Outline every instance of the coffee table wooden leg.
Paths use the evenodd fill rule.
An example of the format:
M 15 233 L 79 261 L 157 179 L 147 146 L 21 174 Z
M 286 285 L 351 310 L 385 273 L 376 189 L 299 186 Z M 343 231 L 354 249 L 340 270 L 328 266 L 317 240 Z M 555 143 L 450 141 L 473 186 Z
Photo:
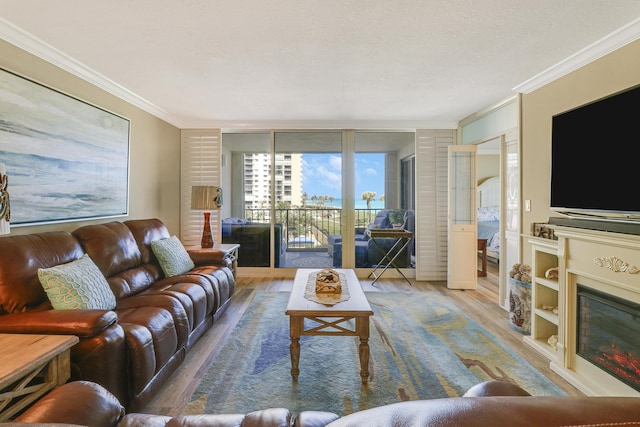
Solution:
M 368 342 L 370 333 L 369 328 L 369 317 L 356 317 L 356 331 L 360 337 L 359 354 L 361 370 L 360 371 L 360 375 L 362 379 L 362 384 L 367 384 L 369 375 L 369 370 L 368 368 L 369 364 L 370 350 Z
M 300 341 L 300 336 L 302 332 L 304 321 L 303 317 L 290 316 L 290 341 L 291 339 L 290 347 L 291 369 L 291 375 L 294 381 L 297 381 L 299 374 Z

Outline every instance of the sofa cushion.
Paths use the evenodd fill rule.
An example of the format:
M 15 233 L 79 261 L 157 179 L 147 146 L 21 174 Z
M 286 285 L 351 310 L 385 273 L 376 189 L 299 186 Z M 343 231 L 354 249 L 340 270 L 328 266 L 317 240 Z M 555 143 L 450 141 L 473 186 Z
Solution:
M 190 258 L 186 250 L 181 242 L 175 235 L 166 239 L 162 239 L 151 242 L 151 247 L 158 260 L 163 271 L 167 277 L 170 277 L 185 273 L 195 267 L 194 261 Z
M 110 310 L 116 307 L 115 297 L 106 279 L 88 255 L 84 254 L 80 259 L 71 262 L 47 268 L 38 268 L 38 277 L 54 309 L 97 309 Z

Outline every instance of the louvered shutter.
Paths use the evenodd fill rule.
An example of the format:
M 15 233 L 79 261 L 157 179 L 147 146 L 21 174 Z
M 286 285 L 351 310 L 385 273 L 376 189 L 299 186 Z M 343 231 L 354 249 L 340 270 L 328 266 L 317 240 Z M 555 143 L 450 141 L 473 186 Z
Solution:
M 204 224 L 204 212 L 191 210 L 191 187 L 195 185 L 205 185 L 220 186 L 221 182 L 221 129 L 199 129 L 197 130 L 181 130 L 181 195 L 180 199 L 181 209 L 181 240 L 186 247 L 200 247 Z M 215 244 L 221 243 L 220 228 L 220 210 L 213 210 L 210 219 Z
M 448 146 L 455 143 L 455 130 L 416 130 L 416 280 L 447 280 L 447 252 L 448 248 L 447 239 L 448 155 Z

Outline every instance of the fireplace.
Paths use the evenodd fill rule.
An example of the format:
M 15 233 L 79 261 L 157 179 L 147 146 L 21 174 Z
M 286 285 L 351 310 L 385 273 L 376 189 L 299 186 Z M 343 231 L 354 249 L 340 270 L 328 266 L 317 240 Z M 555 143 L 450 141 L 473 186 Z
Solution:
M 576 354 L 634 389 L 640 392 L 640 304 L 582 285 L 578 283 L 577 290 L 576 333 Z

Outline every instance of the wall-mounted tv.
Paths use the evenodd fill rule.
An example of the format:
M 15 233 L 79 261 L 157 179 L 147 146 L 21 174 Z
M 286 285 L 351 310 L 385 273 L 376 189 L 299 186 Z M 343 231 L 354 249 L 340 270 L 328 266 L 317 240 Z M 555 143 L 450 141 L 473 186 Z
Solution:
M 552 118 L 551 198 L 550 202 L 552 211 L 575 217 L 632 221 L 640 221 L 640 86 L 638 86 L 557 115 Z

